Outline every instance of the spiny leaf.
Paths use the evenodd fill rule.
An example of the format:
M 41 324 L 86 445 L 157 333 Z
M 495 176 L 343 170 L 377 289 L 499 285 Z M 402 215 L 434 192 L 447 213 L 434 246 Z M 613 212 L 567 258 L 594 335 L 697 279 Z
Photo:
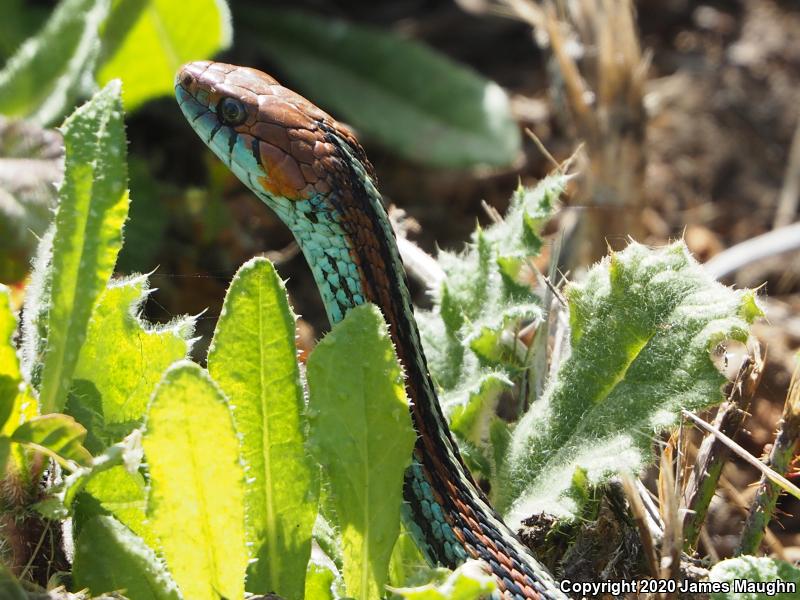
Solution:
M 263 49 L 301 89 L 322 106 L 338 113 L 366 135 L 407 158 L 443 167 L 465 167 L 479 164 L 508 165 L 518 157 L 521 145 L 519 130 L 512 116 L 507 95 L 499 86 L 417 42 L 406 40 L 387 32 L 299 12 L 262 9 L 252 13 L 242 25 L 251 27 Z
M 371 305 L 355 307 L 315 348 L 308 361 L 309 409 L 312 426 L 312 450 L 330 484 L 330 492 L 342 537 L 344 562 L 343 573 L 348 595 L 366 600 L 382 597 L 390 557 L 399 529 L 404 470 L 410 463 L 416 435 L 412 426 L 400 370 L 386 326 L 378 309 Z
M 283 284 L 269 261 L 256 257 L 243 265 L 236 274 L 227 293 L 208 357 L 209 372 L 231 401 L 236 429 L 242 437 L 242 456 L 247 468 L 248 484 L 246 494 L 247 538 L 254 561 L 248 571 L 247 589 L 253 592 L 270 590 L 289 600 L 303 598 L 305 573 L 311 549 L 311 534 L 317 512 L 318 482 L 318 466 L 312 462 L 304 445 L 307 428 L 295 343 L 295 318 L 290 309 Z
M 64 114 L 79 96 L 92 91 L 93 85 L 91 76 L 99 51 L 99 27 L 108 14 L 110 0 L 63 0 L 37 35 L 23 43 L 0 74 L 0 113 L 11 116 L 27 117 L 43 124 L 51 123 Z
M 165 567 L 152 550 L 123 525 L 110 516 L 97 516 L 83 526 L 76 543 L 72 574 L 78 588 L 87 588 L 94 595 L 122 590 L 126 597 L 136 600 L 180 600 L 180 594 Z
M 245 545 L 244 522 L 244 473 L 239 457 L 239 445 L 229 408 L 222 394 L 205 371 L 190 361 L 181 361 L 169 369 L 159 385 L 148 410 L 146 429 L 142 441 L 150 476 L 148 515 L 153 532 L 161 541 L 161 550 L 168 567 L 184 596 L 193 600 L 218 600 L 223 597 L 233 600 L 241 600 L 244 595 L 244 579 L 248 559 Z
M 584 283 L 568 288 L 572 353 L 540 399 L 514 430 L 508 470 L 504 475 L 499 507 L 510 512 L 510 521 L 515 524 L 536 510 L 563 516 L 575 516 L 585 490 L 568 494 L 577 468 L 585 472 L 585 484 L 594 484 L 619 471 L 638 471 L 649 459 L 653 436 L 675 422 L 681 409 L 698 410 L 723 400 L 721 388 L 726 380 L 712 363 L 709 353 L 726 339 L 747 340 L 749 323 L 761 314 L 751 291 L 735 291 L 713 281 L 689 254 L 683 242 L 654 250 L 635 243 L 598 263 L 589 272 Z
M 39 394 L 42 413 L 56 412 L 62 409 L 85 336 L 90 315 L 113 270 L 122 240 L 122 229 L 128 210 L 126 151 L 119 81 L 110 83 L 66 120 L 62 129 L 66 152 L 65 176 L 61 189 L 49 264 L 44 267 L 47 273 L 37 276 L 48 282 L 38 310 L 44 314 L 39 317 L 39 328 L 45 332 L 46 340 L 43 348 L 36 339 L 30 343 L 39 350 L 35 359 L 43 361 Z

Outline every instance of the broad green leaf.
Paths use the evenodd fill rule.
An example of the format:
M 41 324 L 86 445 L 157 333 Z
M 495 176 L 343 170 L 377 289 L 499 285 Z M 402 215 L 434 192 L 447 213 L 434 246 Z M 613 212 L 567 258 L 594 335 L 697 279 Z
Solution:
M 196 600 L 241 600 L 244 596 L 244 581 L 248 558 L 245 546 L 244 519 L 244 471 L 239 458 L 239 443 L 225 398 L 204 370 L 190 361 L 182 361 L 170 368 L 160 383 L 149 407 L 145 431 L 142 442 L 150 476 L 148 515 L 152 530 L 161 542 L 161 550 L 168 567 L 185 598 Z
M 543 319 L 543 312 L 531 283 L 525 281 L 524 272 L 532 257 L 538 256 L 542 243 L 540 232 L 545 222 L 553 213 L 566 180 L 563 175 L 555 174 L 543 180 L 534 188 L 518 188 L 512 196 L 508 211 L 502 220 L 476 232 L 466 250 L 458 254 L 440 251 L 437 259 L 445 275 L 432 311 L 417 311 L 417 319 L 431 372 L 439 388 L 440 401 L 470 465 L 492 481 L 492 489 L 497 488 L 496 473 L 503 460 L 491 447 L 489 434 L 499 396 L 530 388 L 532 374 L 527 350 L 516 337 L 521 326 Z M 524 405 L 527 398 L 516 398 L 517 405 Z
M 308 563 L 307 572 L 305 578 L 304 598 L 312 598 L 316 600 L 334 600 L 333 586 L 335 579 L 335 573 L 328 567 L 317 563 L 312 560 Z
M 76 542 L 72 574 L 78 589 L 87 588 L 94 596 L 109 592 L 120 591 L 133 600 L 177 600 L 181 597 L 165 566 L 144 542 L 113 517 L 99 516 L 92 519 L 83 526 Z
M 57 200 L 57 191 L 53 184 L 60 183 L 63 173 L 63 151 L 62 138 L 56 131 L 44 129 L 32 122 L 10 119 L 0 116 L 0 281 L 11 283 L 22 282 L 30 268 L 30 262 L 40 238 L 44 233 L 52 219 Z
M 782 560 L 765 557 L 742 556 L 719 562 L 712 567 L 709 574 L 709 581 L 727 585 L 729 591 L 710 594 L 712 600 L 795 600 L 800 590 L 800 569 Z
M 229 46 L 232 38 L 229 10 L 225 0 L 186 0 L 179 3 L 169 0 L 116 0 L 102 36 L 103 48 L 97 78 L 101 85 L 115 78 L 124 80 L 126 110 L 132 110 L 148 99 L 173 93 L 175 74 L 182 63 L 211 57 Z
M 146 483 L 142 475 L 137 472 L 132 473 L 121 466 L 116 466 L 108 470 L 100 472 L 90 478 L 85 487 L 75 500 L 74 524 L 82 526 L 91 516 L 107 514 L 112 515 L 147 543 L 152 548 L 158 548 L 159 544 L 146 519 Z
M 92 74 L 99 52 L 99 27 L 108 14 L 110 0 L 62 0 L 40 32 L 22 44 L 0 73 L 0 113 L 10 116 L 26 117 L 43 124 L 51 123 L 64 114 L 78 97 L 93 90 Z
M 83 445 L 86 434 L 86 430 L 70 416 L 59 414 L 48 414 L 37 417 L 25 422 L 16 429 L 11 436 L 11 441 L 31 446 L 46 453 L 56 459 L 63 466 L 71 467 L 70 461 L 86 467 L 92 462 L 92 456 Z
M 247 589 L 253 592 L 270 590 L 288 600 L 303 598 L 305 574 L 311 549 L 311 533 L 317 513 L 318 483 L 318 466 L 311 461 L 304 444 L 307 428 L 295 343 L 295 318 L 289 306 L 284 286 L 270 262 L 263 258 L 254 258 L 241 267 L 234 278 L 227 293 L 208 356 L 209 372 L 231 402 L 236 430 L 242 437 L 242 457 L 247 467 L 248 483 L 246 492 L 247 538 L 252 558 L 258 559 L 248 569 Z
M 484 564 L 477 561 L 467 561 L 454 571 L 449 573 L 446 579 L 442 582 L 434 582 L 423 586 L 411 588 L 391 588 L 393 592 L 405 600 L 476 600 L 483 599 L 488 600 L 497 589 L 495 580 L 490 574 L 486 572 Z
M 70 406 L 81 403 L 81 393 L 86 394 L 84 410 L 96 409 L 103 426 L 120 425 L 106 433 L 102 431 L 93 432 L 108 442 L 110 438 L 117 441 L 142 422 L 150 398 L 161 376 L 170 364 L 185 357 L 190 349 L 194 323 L 192 318 L 177 319 L 165 326 L 151 326 L 138 317 L 148 292 L 147 276 L 140 275 L 129 279 L 112 281 L 102 293 L 93 312 L 74 373 L 75 386 L 72 390 Z M 98 396 L 99 406 L 91 407 L 92 395 Z
M 308 360 L 309 412 L 311 423 L 312 452 L 323 467 L 341 532 L 343 549 L 343 574 L 348 596 L 366 600 L 382 597 L 390 556 L 398 535 L 404 471 L 410 462 L 416 435 L 412 426 L 401 373 L 383 318 L 376 307 L 369 305 L 355 308 L 316 347 Z
M 119 81 L 109 84 L 67 119 L 62 128 L 66 153 L 65 176 L 59 193 L 60 197 L 48 270 L 49 292 L 41 299 L 45 304 L 39 308 L 47 313 L 39 324 L 46 334 L 40 390 L 40 404 L 43 413 L 56 412 L 63 408 L 93 307 L 112 273 L 122 241 L 122 230 L 127 214 L 129 200 L 127 190 L 126 147 Z
M 405 158 L 441 167 L 465 167 L 481 164 L 506 166 L 519 156 L 521 144 L 518 127 L 511 114 L 507 95 L 498 85 L 420 43 L 387 32 L 295 11 L 260 8 L 251 10 L 240 25 L 251 28 L 254 40 L 261 42 L 263 51 L 276 63 L 299 90 L 354 125 L 357 129 Z
M 596 264 L 588 273 L 584 283 L 567 288 L 571 329 L 571 355 L 562 364 L 541 401 L 537 402 L 514 430 L 508 471 L 501 486 L 500 508 L 509 512 L 514 525 L 537 510 L 564 517 L 575 516 L 586 490 L 572 487 L 575 472 L 585 472 L 584 485 L 595 484 L 620 471 L 636 472 L 650 460 L 653 436 L 675 423 L 682 408 L 695 411 L 723 401 L 722 387 L 726 380 L 711 361 L 710 352 L 726 339 L 747 340 L 749 324 L 761 314 L 752 291 L 735 291 L 712 280 L 691 256 L 682 241 L 654 250 L 635 243 Z

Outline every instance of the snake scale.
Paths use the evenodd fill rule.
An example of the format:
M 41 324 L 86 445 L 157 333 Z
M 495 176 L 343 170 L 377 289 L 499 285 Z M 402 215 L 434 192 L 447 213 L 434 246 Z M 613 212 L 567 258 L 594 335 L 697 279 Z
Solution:
M 495 578 L 504 599 L 555 600 L 565 598 L 551 576 L 493 510 L 465 466 L 441 410 L 427 365 L 413 313 L 405 272 L 376 181 L 374 170 L 354 135 L 321 109 L 259 70 L 203 60 L 185 65 L 177 75 L 175 90 L 181 110 L 197 134 L 245 185 L 271 208 L 292 231 L 312 271 L 331 324 L 340 321 L 349 309 L 369 301 L 381 308 L 406 375 L 405 384 L 418 437 L 411 464 L 405 473 L 403 517 L 418 546 L 431 563 L 454 568 L 468 558 L 482 559 Z

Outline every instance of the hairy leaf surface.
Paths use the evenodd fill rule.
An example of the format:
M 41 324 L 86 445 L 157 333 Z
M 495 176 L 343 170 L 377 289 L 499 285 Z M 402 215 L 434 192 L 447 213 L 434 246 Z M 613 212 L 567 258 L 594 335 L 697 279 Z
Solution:
M 225 398 L 207 374 L 196 364 L 187 361 L 178 363 L 169 369 L 159 385 L 149 408 L 145 431 L 142 442 L 150 475 L 150 492 L 148 500 L 148 514 L 152 530 L 161 542 L 161 550 L 168 567 L 185 598 L 196 600 L 219 600 L 220 596 L 233 600 L 241 600 L 244 595 L 244 579 L 248 559 L 244 531 L 244 471 L 239 458 L 239 444 Z
M 386 326 L 378 309 L 371 304 L 354 308 L 315 348 L 308 361 L 309 404 L 312 449 L 330 485 L 330 494 L 341 532 L 343 549 L 343 575 L 349 596 L 368 600 L 382 597 L 390 558 L 399 530 L 404 471 L 410 462 L 416 434 L 412 426 L 400 370 Z
M 271 590 L 289 600 L 302 599 L 307 565 L 311 549 L 311 533 L 317 513 L 318 483 L 318 464 L 312 463 L 305 446 L 307 428 L 295 342 L 295 318 L 289 306 L 284 286 L 270 262 L 263 258 L 254 258 L 240 268 L 230 285 L 208 355 L 209 372 L 231 402 L 237 431 L 242 437 L 242 456 L 247 468 L 248 484 L 246 492 L 247 539 L 255 562 L 249 566 L 247 587 L 252 592 Z
M 562 516 L 574 516 L 587 485 L 598 483 L 605 477 L 620 471 L 636 471 L 649 461 L 653 436 L 676 421 L 681 409 L 698 410 L 721 401 L 725 378 L 715 367 L 709 353 L 727 339 L 746 341 L 749 325 L 761 312 L 751 291 L 735 291 L 713 281 L 689 254 L 683 241 L 656 250 L 634 243 L 593 266 L 583 283 L 567 288 L 570 316 L 572 353 L 562 364 L 541 401 L 536 403 L 514 430 L 500 504 L 515 525 L 536 510 Z M 570 490 L 574 480 L 583 482 Z
M 47 336 L 38 358 L 43 362 L 39 395 L 42 413 L 56 412 L 63 408 L 93 307 L 111 275 L 122 243 L 122 229 L 127 215 L 129 200 L 127 189 L 126 147 L 119 81 L 109 84 L 66 120 L 62 129 L 66 153 L 65 176 L 59 193 L 60 197 L 49 264 L 37 266 L 46 270 L 44 277 L 49 283 L 48 290 L 39 300 L 39 326 Z

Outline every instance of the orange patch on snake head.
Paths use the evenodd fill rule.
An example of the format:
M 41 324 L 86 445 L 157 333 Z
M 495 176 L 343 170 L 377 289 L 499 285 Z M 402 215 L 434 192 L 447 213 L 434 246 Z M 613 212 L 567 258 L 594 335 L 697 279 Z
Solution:
M 297 162 L 294 157 L 277 147 L 262 141 L 259 145 L 260 161 L 266 175 L 258 177 L 258 182 L 266 192 L 278 197 L 284 197 L 295 201 L 307 199 L 305 191 L 307 184 Z

